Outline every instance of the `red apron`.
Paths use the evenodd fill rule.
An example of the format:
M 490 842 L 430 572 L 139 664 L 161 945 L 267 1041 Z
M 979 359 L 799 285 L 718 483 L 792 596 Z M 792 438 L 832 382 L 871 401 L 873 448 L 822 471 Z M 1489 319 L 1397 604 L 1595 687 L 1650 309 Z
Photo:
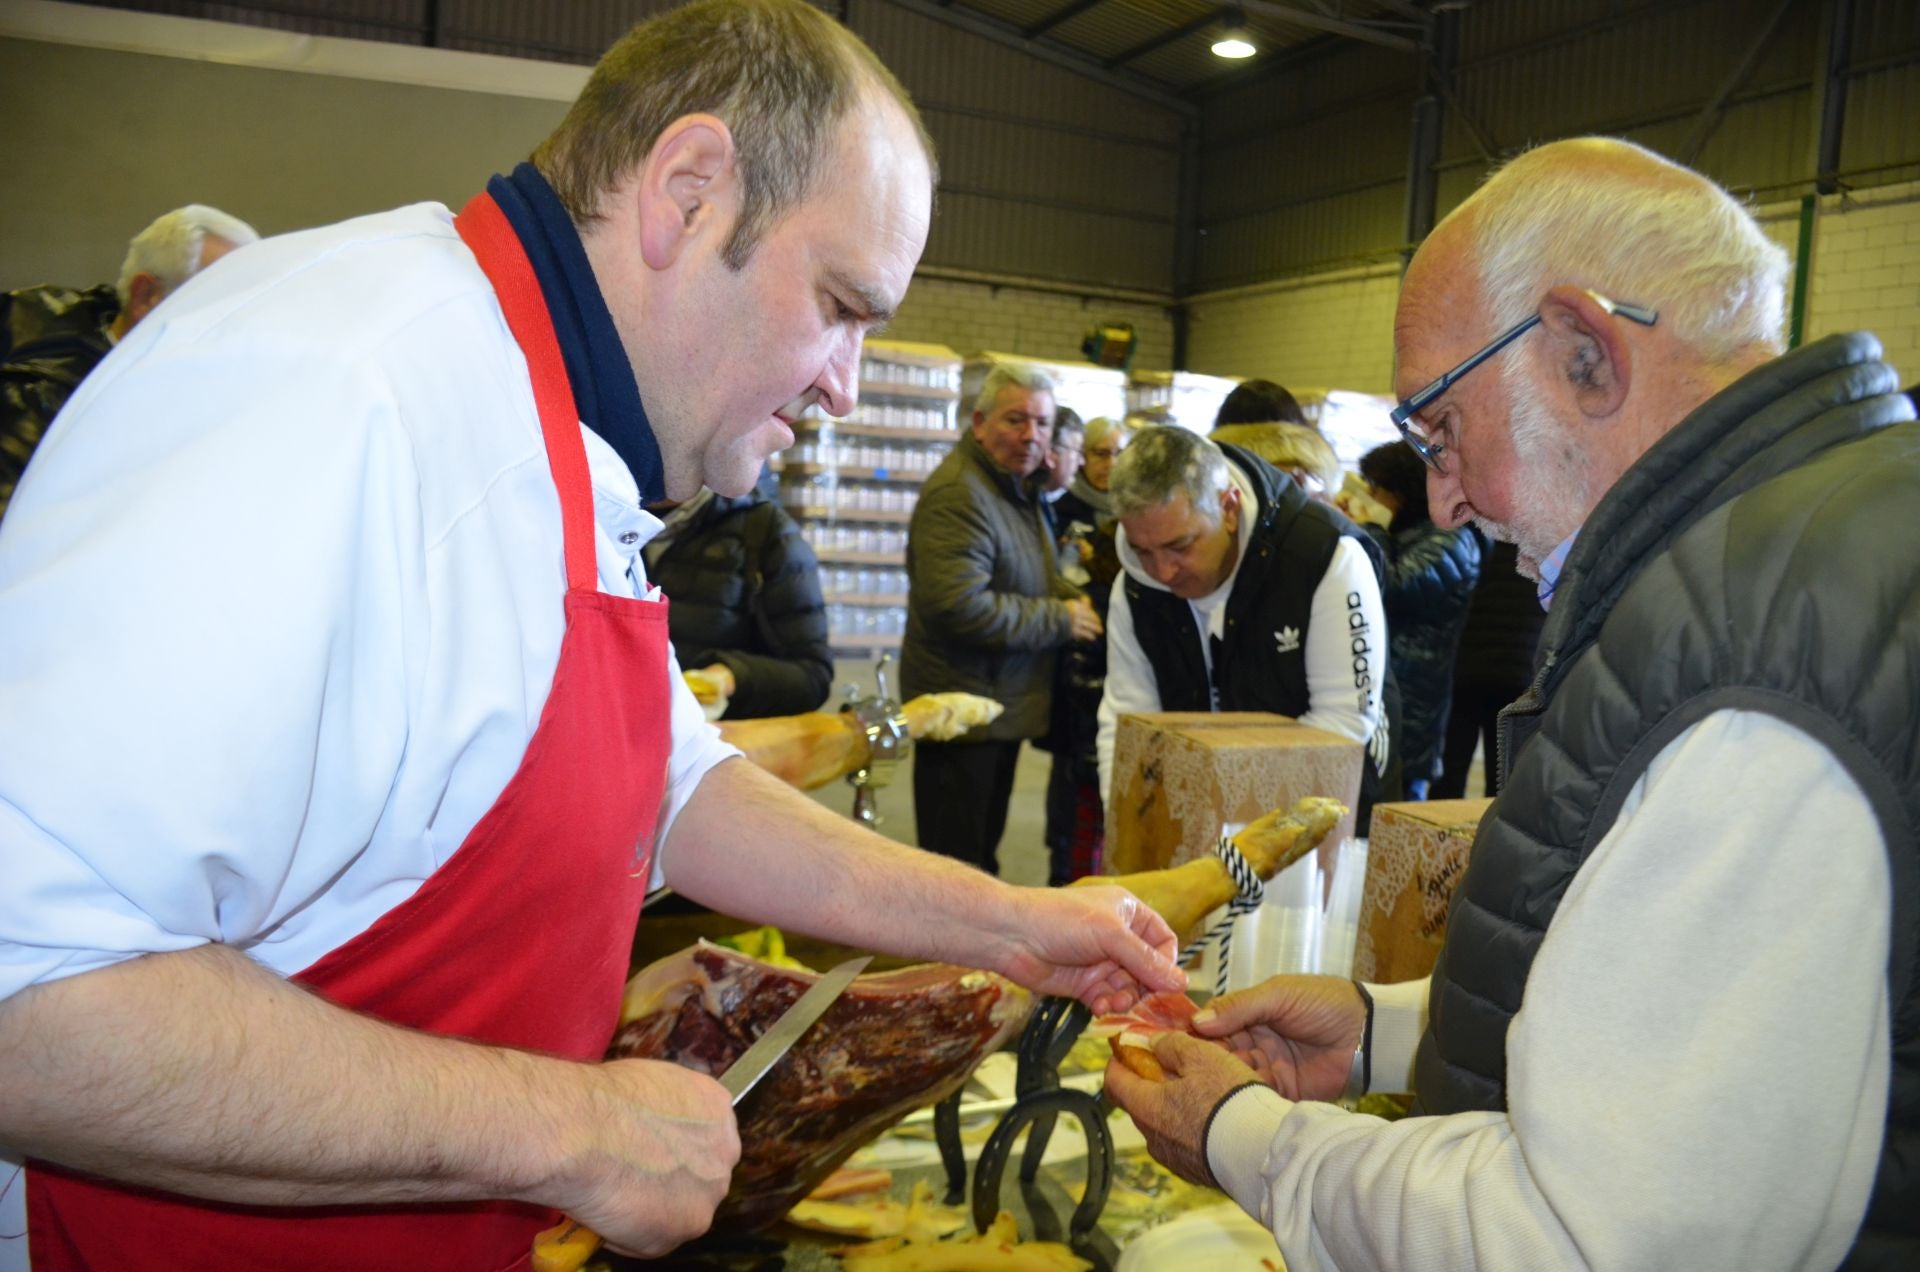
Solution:
M 647 882 L 670 751 L 667 604 L 605 595 L 597 587 L 591 486 L 579 422 L 557 339 L 529 261 L 497 204 L 483 192 L 455 221 L 494 287 L 529 368 L 562 515 L 566 564 L 565 633 L 547 702 L 518 770 L 457 851 L 411 898 L 292 979 L 335 1003 L 400 1025 L 582 1060 L 600 1059 L 615 1028 L 633 933 Z M 98 1183 L 39 1162 L 27 1170 L 30 1255 L 35 1269 L 454 1269 L 471 1272 L 524 1267 L 534 1233 L 557 1220 L 555 1212 L 510 1202 L 430 1206 L 293 1208 L 233 1207 Z

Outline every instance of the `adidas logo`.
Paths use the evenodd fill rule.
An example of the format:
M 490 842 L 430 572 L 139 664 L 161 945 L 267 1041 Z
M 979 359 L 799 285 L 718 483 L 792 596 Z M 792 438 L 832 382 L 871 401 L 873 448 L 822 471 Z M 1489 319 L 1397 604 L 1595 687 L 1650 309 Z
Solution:
M 1279 653 L 1292 653 L 1301 649 L 1301 636 L 1297 628 L 1288 625 L 1275 633 L 1277 649 Z

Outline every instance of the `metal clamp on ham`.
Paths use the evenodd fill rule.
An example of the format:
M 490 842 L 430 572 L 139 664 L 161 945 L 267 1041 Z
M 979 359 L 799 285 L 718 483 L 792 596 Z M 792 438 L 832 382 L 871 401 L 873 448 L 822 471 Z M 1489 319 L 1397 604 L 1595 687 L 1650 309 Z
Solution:
M 897 765 L 910 755 L 912 739 L 908 719 L 901 706 L 888 692 L 886 669 L 891 655 L 883 655 L 875 669 L 876 692 L 870 697 L 861 695 L 857 687 L 850 686 L 848 701 L 843 709 L 853 717 L 863 729 L 868 743 L 868 753 L 865 765 L 847 776 L 848 783 L 856 789 L 852 817 L 865 825 L 876 825 L 879 819 L 872 793 L 891 783 Z

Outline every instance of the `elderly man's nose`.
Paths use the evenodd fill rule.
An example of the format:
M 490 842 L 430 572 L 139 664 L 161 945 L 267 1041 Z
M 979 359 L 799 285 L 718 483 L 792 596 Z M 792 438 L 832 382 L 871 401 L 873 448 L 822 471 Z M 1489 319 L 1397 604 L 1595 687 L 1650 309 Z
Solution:
M 1427 473 L 1427 487 L 1430 516 L 1437 526 L 1446 529 L 1455 529 L 1465 524 L 1472 518 L 1473 510 L 1457 478 L 1451 473 L 1440 473 L 1430 469 Z

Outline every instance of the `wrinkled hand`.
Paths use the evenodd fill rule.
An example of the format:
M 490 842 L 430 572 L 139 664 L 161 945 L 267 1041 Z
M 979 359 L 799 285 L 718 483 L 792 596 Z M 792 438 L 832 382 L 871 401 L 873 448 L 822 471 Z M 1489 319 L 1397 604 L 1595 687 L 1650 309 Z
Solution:
M 558 1175 L 530 1201 L 559 1207 L 570 1217 L 599 1233 L 611 1248 L 644 1258 L 662 1255 L 709 1229 L 716 1207 L 725 1196 L 740 1152 L 738 1128 L 728 1093 L 717 1081 L 675 1064 L 648 1060 L 621 1060 L 583 1068 L 592 1083 L 577 1126 L 569 1128 L 571 1148 Z
M 1365 1004 L 1351 981 L 1331 976 L 1282 975 L 1253 987 L 1215 998 L 1193 1019 L 1192 1026 L 1200 1036 L 1222 1040 L 1245 1065 L 1282 1095 L 1294 1100 L 1334 1100 L 1342 1094 L 1365 1026 Z
M 1063 889 L 1017 888 L 1018 903 L 1011 920 L 1010 949 L 996 970 L 1037 993 L 1075 997 L 1099 1014 L 1124 1010 L 1148 994 L 1185 988 L 1187 975 L 1176 964 L 1177 938 L 1165 920 L 1126 890 L 1112 885 Z
M 1078 642 L 1090 642 L 1102 637 L 1104 629 L 1101 620 L 1091 601 L 1083 597 L 1077 597 L 1065 602 L 1071 621 L 1071 638 Z
M 1257 1079 L 1255 1072 L 1218 1044 L 1170 1031 L 1152 1036 L 1152 1048 L 1167 1075 L 1160 1082 L 1140 1077 L 1116 1059 L 1108 1064 L 1105 1090 L 1119 1106 L 1127 1111 L 1142 1133 L 1152 1157 L 1183 1178 L 1206 1186 L 1217 1186 L 1207 1161 L 1204 1137 L 1212 1111 L 1229 1093 Z

